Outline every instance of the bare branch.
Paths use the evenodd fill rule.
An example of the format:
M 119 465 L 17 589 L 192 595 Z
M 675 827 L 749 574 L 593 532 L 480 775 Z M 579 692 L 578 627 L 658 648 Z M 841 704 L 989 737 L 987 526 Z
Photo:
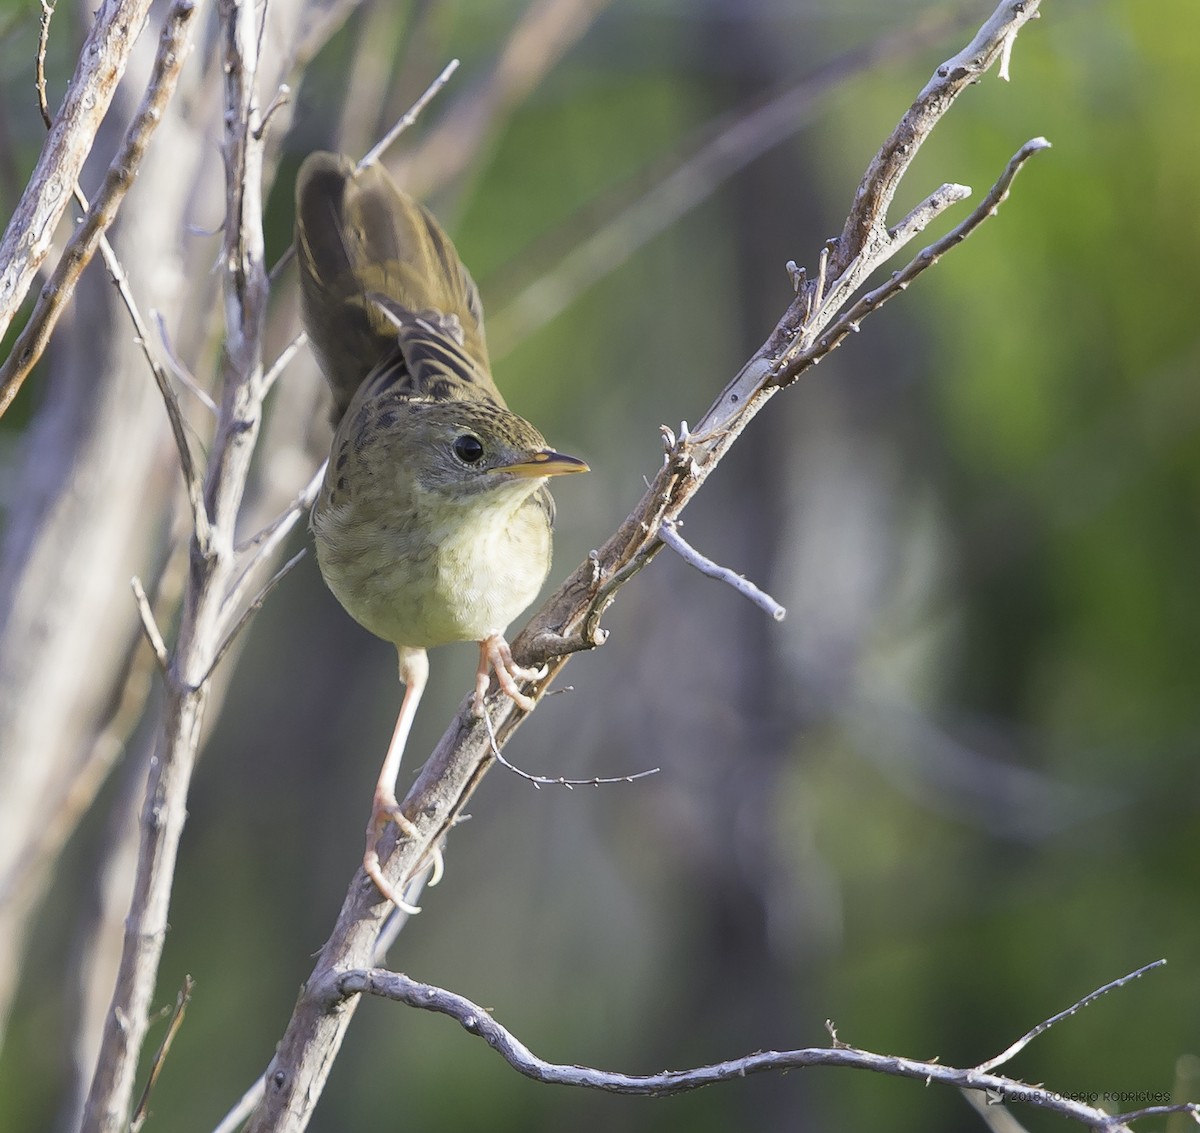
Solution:
M 942 186 L 919 204 L 904 218 L 887 231 L 893 251 L 897 251 L 922 231 L 945 209 L 970 197 L 972 191 L 969 186 L 949 183 Z
M 269 392 L 283 372 L 293 359 L 301 348 L 308 343 L 307 333 L 301 330 L 280 353 L 264 375 L 263 380 L 264 397 Z
M 299 518 L 310 510 L 323 481 L 327 464 L 327 460 L 319 466 L 301 492 L 285 507 L 283 511 L 236 550 L 241 551 L 255 551 L 253 560 L 231 588 L 230 597 L 236 603 L 239 589 L 243 587 L 247 575 L 261 561 L 272 553 L 292 529 Z
M 291 99 L 291 88 L 286 84 L 281 84 L 275 95 L 262 114 L 261 121 L 256 131 L 256 140 L 262 140 L 270 120 L 273 115 L 288 105 Z
M 1032 1041 L 1057 1023 L 1075 1014 L 1109 992 L 1125 986 L 1149 972 L 1164 966 L 1167 962 L 1164 958 L 1150 963 L 1093 991 L 1070 1007 L 1043 1021 L 995 1057 L 978 1065 L 975 1069 L 982 1072 L 987 1072 L 1012 1059 Z
M 836 240 L 830 270 L 833 277 L 840 277 L 859 254 L 886 236 L 886 216 L 897 189 L 924 142 L 954 100 L 1000 59 L 1010 53 L 1015 37 L 1026 22 L 1037 17 L 1040 0 L 1004 0 L 995 10 L 964 49 L 940 65 L 868 166 L 858 188 L 841 236 Z
M 219 412 L 219 407 L 209 394 L 198 382 L 174 351 L 164 318 L 160 312 L 151 307 L 150 314 L 156 325 L 159 341 L 174 376 L 205 408 L 215 415 Z M 135 324 L 140 323 L 140 318 L 134 313 Z
M 1046 139 L 1039 137 L 1027 142 L 1010 160 L 1005 170 L 977 208 L 957 226 L 940 239 L 926 248 L 880 287 L 864 295 L 805 350 L 789 358 L 786 364 L 779 368 L 775 383 L 782 387 L 791 384 L 807 369 L 836 348 L 849 334 L 857 332 L 863 318 L 905 289 L 922 272 L 933 265 L 948 251 L 959 244 L 987 219 L 995 214 L 1000 204 L 1006 200 L 1015 176 L 1034 154 L 1051 147 Z
M 228 1112 L 214 1129 L 212 1133 L 237 1133 L 261 1102 L 265 1093 L 266 1077 L 264 1073 L 257 1078 Z
M 429 191 L 428 171 L 435 170 L 441 183 L 456 177 L 476 157 L 487 136 L 502 118 L 531 91 L 563 54 L 582 36 L 609 0 L 530 0 L 483 83 L 461 95 L 415 151 L 403 158 L 401 180 L 417 197 Z
M 761 608 L 776 621 L 782 621 L 786 615 L 786 609 L 754 584 L 729 568 L 723 567 L 699 553 L 679 535 L 676 521 L 670 520 L 662 523 L 659 529 L 659 537 L 688 563 L 705 575 L 726 583 L 738 592 Z
M 546 786 L 560 786 L 572 791 L 576 787 L 589 786 L 593 787 L 621 783 L 628 783 L 660 773 L 661 768 L 654 768 L 623 776 L 582 778 L 574 779 L 560 776 L 556 777 L 537 775 L 526 771 L 507 760 L 503 755 L 494 730 L 490 715 L 485 709 L 484 718 L 492 748 L 492 756 L 506 769 L 532 784 L 537 789 Z
M 451 78 L 460 65 L 459 59 L 452 59 L 410 108 L 361 160 L 358 164 L 359 169 L 377 161 L 394 143 L 398 138 L 414 124 L 421 113 Z
M 205 479 L 202 511 L 209 525 L 207 535 L 198 527 L 192 538 L 189 583 L 168 678 L 165 731 L 152 765 L 143 809 L 138 861 L 115 989 L 105 1022 L 101 1051 L 85 1108 L 83 1129 L 117 1131 L 127 1123 L 137 1062 L 147 1029 L 149 1010 L 166 931 L 174 864 L 186 814 L 186 800 L 209 695 L 208 674 L 222 643 L 227 589 L 235 573 L 234 532 L 261 420 L 262 335 L 267 289 L 263 258 L 260 114 L 254 80 L 258 65 L 259 33 L 256 6 L 233 0 L 219 0 L 223 56 L 226 197 L 228 207 L 223 256 L 226 327 L 221 410 Z M 167 403 L 175 397 L 167 384 Z M 155 377 L 166 381 L 159 366 Z
M 211 528 L 188 436 L 188 425 L 177 395 L 166 372 L 151 350 L 149 331 L 132 292 L 127 275 L 106 236 L 101 235 L 99 245 L 102 256 L 134 326 L 137 338 L 163 401 L 175 444 L 195 534 L 202 553 L 206 553 L 211 540 Z M 194 383 L 188 387 L 215 409 L 214 403 Z M 160 336 L 166 344 L 165 331 L 159 318 Z M 76 187 L 75 194 L 87 207 L 81 191 Z M 178 369 L 185 386 L 191 380 L 188 374 L 186 381 L 182 376 L 186 371 Z M 169 357 L 174 361 L 169 346 L 165 346 Z
M 1126 1126 L 1133 1121 L 1153 1116 L 1165 1116 L 1175 1114 L 1182 1114 L 1191 1117 L 1194 1123 L 1200 1125 L 1200 1103 L 1179 1103 L 1167 1105 L 1156 1105 L 1115 1115 L 1110 1120 L 1108 1128 L 1118 1128 Z
M 146 1083 L 130 1123 L 130 1133 L 139 1133 L 149 1113 L 149 1100 L 176 1035 L 182 1023 L 194 986 L 194 981 L 190 975 L 185 975 L 183 984 L 178 994 L 166 1033 L 154 1057 Z
M 71 186 L 75 184 L 123 73 L 134 43 L 145 23 L 151 0 L 103 0 L 79 57 L 79 62 L 34 171 L 0 243 L 0 338 L 5 334 L 51 244 L 55 229 L 67 206 Z
M 163 116 L 164 109 L 173 94 L 186 52 L 186 43 L 194 13 L 194 0 L 177 0 L 167 14 L 148 87 L 140 107 L 126 133 L 121 146 L 108 169 L 103 186 L 83 222 L 73 234 L 47 283 L 43 286 L 33 312 L 0 370 L 0 416 L 6 410 L 44 349 L 63 310 L 70 301 L 80 274 L 91 260 L 133 182 L 149 141 Z
M 686 1070 L 634 1075 L 575 1065 L 555 1064 L 540 1058 L 482 1007 L 453 992 L 413 980 L 402 974 L 376 968 L 330 973 L 321 992 L 332 1002 L 366 993 L 456 1019 L 468 1033 L 483 1039 L 520 1073 L 536 1081 L 624 1094 L 661 1096 L 691 1091 L 717 1082 L 741 1079 L 750 1074 L 822 1066 L 839 1066 L 956 1087 L 965 1091 L 984 1092 L 1031 1105 L 1095 1128 L 1127 1130 L 1127 1120 L 1165 1112 L 1200 1113 L 1200 1103 L 1155 1107 L 1132 1114 L 1114 1116 L 1050 1089 L 987 1073 L 978 1068 L 954 1068 L 944 1064 L 870 1053 L 835 1039 L 834 1046 L 763 1052 Z
M 283 564 L 262 587 L 223 638 L 212 657 L 210 665 L 201 678 L 202 683 L 207 682 L 239 635 L 276 587 L 307 554 L 307 548 L 302 548 Z
M 52 128 L 53 121 L 49 110 L 46 87 L 45 61 L 51 21 L 55 11 L 55 4 L 47 0 L 41 0 L 41 10 L 39 20 L 39 34 L 36 54 L 35 81 L 39 110 L 44 124 L 48 130 Z
M 439 75 L 388 132 L 358 163 L 359 169 L 378 160 L 395 142 L 400 136 L 415 124 L 421 113 L 448 82 L 460 65 L 459 59 L 452 59 Z M 270 270 L 269 279 L 273 284 L 295 255 L 295 245 L 291 242 Z M 273 383 L 286 355 L 290 359 L 289 353 L 307 341 L 307 337 L 302 331 L 285 350 L 272 368 L 268 382 Z
M 152 649 L 161 669 L 166 672 L 169 662 L 169 654 L 157 623 L 141 580 L 136 576 L 131 579 L 131 584 L 145 636 Z

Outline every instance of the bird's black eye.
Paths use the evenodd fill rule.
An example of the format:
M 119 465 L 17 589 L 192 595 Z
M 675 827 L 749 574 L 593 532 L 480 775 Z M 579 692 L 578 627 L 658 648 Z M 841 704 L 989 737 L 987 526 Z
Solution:
M 452 448 L 455 455 L 465 463 L 470 464 L 478 463 L 484 455 L 484 448 L 479 438 L 472 434 L 465 434 L 458 437 L 453 443 Z

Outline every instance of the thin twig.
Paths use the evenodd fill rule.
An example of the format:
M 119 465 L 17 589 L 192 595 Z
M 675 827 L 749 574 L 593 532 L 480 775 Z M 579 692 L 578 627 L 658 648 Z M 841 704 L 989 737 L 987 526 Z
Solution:
M 45 68 L 45 62 L 51 21 L 55 11 L 55 4 L 47 0 L 41 0 L 41 9 L 39 21 L 39 34 L 35 67 L 35 83 L 39 110 L 46 129 L 50 130 L 53 124 L 48 105 Z
M 190 975 L 185 975 L 183 984 L 178 994 L 166 1033 L 154 1057 L 146 1083 L 129 1125 L 130 1133 L 138 1133 L 149 1114 L 149 1101 L 175 1037 L 181 1026 L 194 986 L 194 981 Z
M 929 134 L 954 99 L 976 82 L 1011 49 L 1017 35 L 1028 21 L 1037 17 L 1040 0 L 1004 0 L 987 18 L 969 44 L 939 66 L 868 166 L 857 189 L 841 235 L 835 242 L 829 269 L 833 279 L 844 275 L 853 259 L 886 235 L 884 222 L 897 189 Z
M 660 526 L 659 537 L 688 563 L 702 573 L 727 584 L 761 608 L 776 621 L 782 621 L 786 615 L 786 609 L 752 582 L 728 568 L 721 566 L 698 552 L 679 535 L 676 521 L 667 519 Z
M 461 175 L 486 147 L 486 141 L 506 115 L 530 93 L 568 49 L 580 39 L 610 0 L 531 0 L 523 6 L 518 19 L 482 81 L 462 92 L 416 148 L 405 154 L 400 164 L 401 182 L 416 196 L 423 196 L 437 186 L 430 184 L 431 174 L 441 186 Z
M 412 126 L 425 108 L 446 84 L 461 64 L 458 58 L 454 58 L 444 67 L 442 71 L 409 109 L 361 160 L 358 164 L 359 169 L 376 162 L 394 143 L 398 137 Z
M 211 527 L 199 477 L 188 438 L 189 426 L 176 393 L 165 370 L 152 351 L 149 331 L 132 291 L 127 274 L 106 236 L 100 236 L 100 251 L 108 271 L 115 284 L 135 330 L 135 334 L 164 404 L 179 460 L 194 531 L 203 554 L 207 554 L 211 541 Z M 189 386 L 194 393 L 215 409 L 215 403 L 197 386 Z M 75 193 L 87 207 L 81 191 L 76 187 Z M 187 371 L 177 370 L 180 377 Z M 161 338 L 166 342 L 165 332 Z
M 286 576 L 307 555 L 307 548 L 302 548 L 283 564 L 263 586 L 225 635 L 213 655 L 210 664 L 201 677 L 201 684 L 208 681 L 242 631 L 272 592 Z
M 277 90 L 275 95 L 262 114 L 261 121 L 257 129 L 256 138 L 261 141 L 272 116 L 288 104 L 291 98 L 291 88 L 286 84 L 281 84 Z M 264 21 L 266 15 L 264 6 Z
M 530 783 L 538 790 L 543 786 L 560 786 L 572 791 L 576 787 L 590 787 L 620 783 L 628 783 L 660 773 L 661 769 L 657 767 L 624 776 L 580 778 L 552 777 L 530 773 L 513 764 L 504 757 L 497 739 L 491 717 L 484 706 L 483 717 L 491 744 L 493 757 L 504 767 Z
M 302 347 L 308 343 L 307 333 L 301 330 L 280 353 L 264 374 L 263 381 L 264 395 L 269 392 L 275 383 Z
M 264 1097 L 267 1075 L 263 1073 L 252 1083 L 211 1133 L 237 1133 Z M 372 956 L 372 964 L 383 964 L 387 952 L 412 915 L 399 907 L 394 907 L 377 938 Z M 427 883 L 428 871 L 422 871 L 413 878 L 404 894 L 406 902 L 412 904 L 419 900 L 422 890 Z
M 833 322 L 808 348 L 786 358 L 773 382 L 781 387 L 791 384 L 811 365 L 837 347 L 848 335 L 857 331 L 863 318 L 908 287 L 912 280 L 935 263 L 947 252 L 959 244 L 986 220 L 995 215 L 998 208 L 1007 198 L 1013 181 L 1020 170 L 1033 155 L 1051 147 L 1046 138 L 1038 137 L 1027 142 L 1011 158 L 1004 171 L 977 207 L 958 225 L 941 238 L 924 249 L 884 284 L 863 296 Z
M 402 134 L 413 126 L 422 112 L 449 80 L 460 65 L 459 59 L 452 59 L 418 99 L 381 139 L 356 165 L 359 170 L 378 160 L 395 142 Z M 270 270 L 268 278 L 272 285 L 295 256 L 295 245 L 293 241 L 284 251 Z M 292 346 L 298 345 L 294 339 Z
M 160 311 L 151 308 L 149 312 L 158 332 L 158 339 L 171 370 L 176 379 L 208 410 L 215 415 L 219 412 L 219 408 L 211 396 L 197 381 L 174 350 L 164 317 Z M 141 320 L 133 312 L 136 324 Z
M 237 1133 L 261 1102 L 265 1093 L 266 1077 L 265 1073 L 259 1076 L 244 1093 L 213 1130 L 213 1133 Z
M 848 80 L 883 61 L 905 56 L 945 34 L 949 25 L 962 23 L 962 16 L 949 20 L 928 21 L 837 57 L 794 86 L 747 112 L 725 116 L 703 128 L 703 140 L 690 143 L 685 154 L 633 201 L 616 211 L 585 238 L 573 240 L 569 251 L 554 266 L 520 289 L 488 321 L 489 348 L 494 360 L 508 354 L 516 344 L 558 315 L 595 283 L 612 272 L 648 242 L 705 200 L 722 184 L 760 156 L 799 132 L 819 114 L 827 98 Z
M 953 183 L 947 183 L 931 194 L 911 210 L 900 222 L 888 229 L 888 237 L 893 254 L 927 227 L 942 212 L 953 205 L 969 198 L 972 192 L 969 186 Z
M 143 585 L 139 577 L 135 576 L 131 580 L 131 584 L 144 633 L 154 653 L 160 668 L 165 672 L 169 664 L 169 653 L 163 639 Z
M 1200 1125 L 1200 1103 L 1178 1103 L 1172 1104 L 1151 1106 L 1114 1115 L 1109 1119 L 1109 1128 L 1117 1128 L 1127 1125 L 1133 1121 L 1153 1116 L 1166 1116 L 1174 1114 L 1183 1114 L 1191 1117 L 1194 1123 Z
M 1200 1114 L 1200 1103 L 1158 1107 L 1128 1115 L 1114 1116 L 1043 1086 L 1034 1086 L 972 1068 L 955 1068 L 944 1064 L 876 1054 L 838 1042 L 834 1046 L 760 1052 L 743 1057 L 684 1070 L 637 1075 L 601 1070 L 586 1066 L 551 1063 L 537 1056 L 484 1008 L 457 993 L 413 980 L 402 974 L 375 968 L 329 973 L 329 996 L 349 997 L 365 993 L 448 1016 L 459 1022 L 468 1033 L 483 1039 L 514 1069 L 535 1081 L 593 1089 L 620 1094 L 661 1096 L 688 1092 L 717 1082 L 743 1079 L 748 1074 L 821 1066 L 841 1066 L 975 1091 L 991 1091 L 1096 1128 L 1124 1131 L 1128 1119 L 1168 1112 Z
M 1040 1023 L 998 1055 L 978 1065 L 975 1069 L 981 1072 L 987 1072 L 1012 1059 L 1033 1040 L 1059 1022 L 1075 1014 L 1109 992 L 1121 988 L 1149 972 L 1164 966 L 1168 962 L 1164 959 L 1158 959 L 1093 991 L 1068 1008 Z
M 239 590 L 243 588 L 248 573 L 273 552 L 287 535 L 300 517 L 310 510 L 323 481 L 328 461 L 324 461 L 316 470 L 306 485 L 288 505 L 273 519 L 254 535 L 237 547 L 237 553 L 255 552 L 253 558 L 230 590 L 230 599 L 236 602 Z
M 84 1129 L 121 1129 L 128 1123 L 137 1063 L 148 1025 L 149 1011 L 167 929 L 173 872 L 186 814 L 187 793 L 202 733 L 211 685 L 203 681 L 223 638 L 223 600 L 237 567 L 232 543 L 261 421 L 261 356 L 267 289 L 262 252 L 262 151 L 255 132 L 260 120 L 253 81 L 258 55 L 257 7 L 234 0 L 219 0 L 226 198 L 228 208 L 222 253 L 225 322 L 221 410 L 205 475 L 204 507 L 195 513 L 208 532 L 198 526 L 191 541 L 188 583 L 167 685 L 166 726 L 150 770 L 142 812 L 137 866 L 113 995 L 105 1018 L 98 1059 L 83 1116 Z M 175 398 L 163 374 L 166 399 Z

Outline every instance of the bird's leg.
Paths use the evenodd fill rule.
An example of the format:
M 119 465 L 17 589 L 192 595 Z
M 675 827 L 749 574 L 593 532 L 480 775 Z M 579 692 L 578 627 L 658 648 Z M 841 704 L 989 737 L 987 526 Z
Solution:
M 389 821 L 394 821 L 407 839 L 417 839 L 418 831 L 401 811 L 394 791 L 404 750 L 428 676 L 428 658 L 424 649 L 399 646 L 399 675 L 405 686 L 405 692 L 391 741 L 376 785 L 371 816 L 366 832 L 366 848 L 363 860 L 364 870 L 382 894 L 404 912 L 414 913 L 420 910 L 404 900 L 383 875 L 378 852 L 379 841 Z M 441 878 L 441 854 L 434 848 L 434 878 Z
M 502 634 L 495 633 L 480 641 L 480 661 L 476 676 L 476 689 L 473 704 L 474 715 L 481 717 L 484 713 L 484 703 L 489 683 L 489 672 L 494 670 L 500 688 L 512 701 L 526 712 L 531 712 L 535 706 L 534 699 L 522 693 L 517 686 L 517 680 L 536 680 L 544 678 L 549 670 L 544 666 L 538 669 L 532 669 L 519 666 L 514 662 L 510 647 Z

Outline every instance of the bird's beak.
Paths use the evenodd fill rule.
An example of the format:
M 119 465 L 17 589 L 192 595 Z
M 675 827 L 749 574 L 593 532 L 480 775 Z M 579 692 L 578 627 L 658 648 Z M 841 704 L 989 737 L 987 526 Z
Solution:
M 590 471 L 588 464 L 580 459 L 551 450 L 541 450 L 529 454 L 527 458 L 516 463 L 489 469 L 495 473 L 506 473 L 525 477 L 536 478 Z

